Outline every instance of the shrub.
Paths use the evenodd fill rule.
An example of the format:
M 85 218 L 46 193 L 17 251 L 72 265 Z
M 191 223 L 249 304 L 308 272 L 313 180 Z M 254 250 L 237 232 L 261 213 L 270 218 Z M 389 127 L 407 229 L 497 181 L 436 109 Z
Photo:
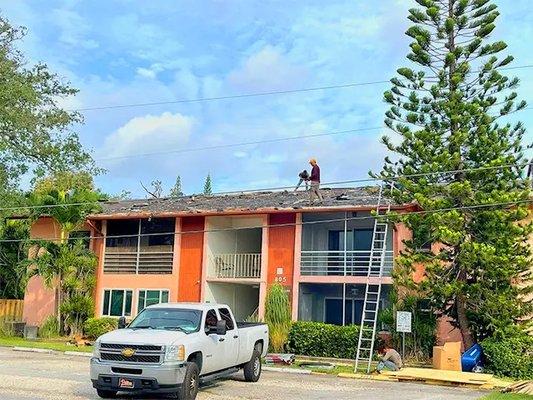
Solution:
M 520 379 L 533 379 L 533 337 L 525 333 L 517 333 L 506 337 L 494 337 L 483 340 L 481 343 L 484 352 L 487 370 L 499 376 L 505 376 Z
M 0 318 L 0 337 L 9 337 L 14 336 L 14 331 L 13 333 L 12 325 L 8 324 L 4 318 Z
M 290 301 L 287 292 L 283 286 L 279 283 L 275 283 L 268 289 L 265 305 L 265 321 L 269 327 L 269 340 L 270 346 L 274 352 L 278 353 L 283 351 L 288 340 L 289 333 L 291 326 L 291 316 Z
M 47 339 L 60 336 L 59 335 L 59 324 L 56 316 L 52 315 L 47 318 L 41 326 L 40 326 L 38 331 L 39 337 Z
M 355 358 L 358 340 L 359 327 L 356 325 L 340 326 L 327 324 L 318 322 L 311 322 L 299 321 L 293 323 L 289 335 L 288 347 L 291 352 L 301 355 L 320 357 L 345 358 Z
M 101 318 L 89 318 L 84 324 L 84 333 L 88 338 L 95 339 L 104 334 L 110 331 L 117 329 L 118 325 L 118 320 L 114 318 L 106 317 Z

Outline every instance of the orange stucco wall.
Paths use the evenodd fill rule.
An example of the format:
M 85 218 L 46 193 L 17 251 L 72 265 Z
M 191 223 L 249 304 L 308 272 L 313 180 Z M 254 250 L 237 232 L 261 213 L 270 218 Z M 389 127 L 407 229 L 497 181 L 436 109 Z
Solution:
M 39 326 L 50 316 L 55 314 L 57 308 L 56 297 L 56 289 L 46 285 L 40 276 L 35 275 L 29 279 L 25 292 L 23 314 L 23 321 L 32 326 Z M 30 230 L 30 238 L 37 239 L 56 240 L 60 238 L 60 228 L 57 222 L 53 218 L 45 217 L 38 220 L 33 224 Z M 32 256 L 30 249 L 30 257 Z
M 133 316 L 137 314 L 138 291 L 141 289 L 165 289 L 169 290 L 169 301 L 177 301 L 179 268 L 179 255 L 180 243 L 179 234 L 176 234 L 174 242 L 173 268 L 171 274 L 105 274 L 103 270 L 103 264 L 105 249 L 105 243 L 103 239 L 97 247 L 100 251 L 99 260 L 97 274 L 96 297 L 95 306 L 95 315 L 102 316 L 103 296 L 105 289 L 129 289 L 133 290 L 132 312 Z M 176 231 L 179 230 L 179 219 L 176 220 Z M 107 229 L 104 221 L 103 228 L 103 233 Z
M 205 224 L 205 217 L 184 217 L 181 221 L 181 246 L 178 294 L 177 301 L 200 301 L 201 293 L 202 266 L 204 245 L 204 234 L 198 231 L 204 230 Z
M 294 224 L 296 220 L 296 214 L 292 213 L 288 214 L 271 214 L 269 218 L 268 239 L 268 254 L 267 285 L 277 281 L 287 288 L 291 289 L 293 284 L 295 237 L 295 226 L 276 226 L 274 225 Z

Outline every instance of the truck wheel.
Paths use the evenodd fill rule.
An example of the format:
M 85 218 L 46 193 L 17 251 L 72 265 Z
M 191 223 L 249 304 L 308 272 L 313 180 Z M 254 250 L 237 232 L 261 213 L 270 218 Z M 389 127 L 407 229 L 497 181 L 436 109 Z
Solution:
M 262 366 L 261 363 L 260 355 L 259 351 L 254 349 L 251 360 L 244 365 L 244 373 L 245 381 L 250 382 L 257 382 L 260 378 Z
M 109 390 L 105 390 L 97 389 L 97 395 L 101 398 L 107 399 L 116 398 L 117 392 L 115 391 Z
M 184 380 L 177 393 L 178 400 L 195 400 L 198 392 L 199 382 L 199 369 L 196 363 L 191 362 L 186 364 L 186 370 Z

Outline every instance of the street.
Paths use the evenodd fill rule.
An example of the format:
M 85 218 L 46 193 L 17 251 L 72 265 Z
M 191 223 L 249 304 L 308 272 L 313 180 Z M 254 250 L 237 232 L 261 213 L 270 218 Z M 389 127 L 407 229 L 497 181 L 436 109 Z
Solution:
M 240 373 L 233 378 L 214 382 L 201 388 L 198 400 L 275 399 L 330 399 L 341 400 L 374 399 L 387 400 L 428 399 L 435 400 L 444 399 L 448 400 L 479 399 L 485 393 L 461 388 L 449 388 L 408 383 L 394 383 L 345 379 L 328 376 L 284 374 L 265 371 L 258 383 L 252 384 L 243 382 Z M 89 379 L 89 359 L 84 357 L 18 352 L 8 348 L 0 348 L 0 400 L 20 400 L 24 399 L 47 400 L 55 399 L 68 400 L 98 399 Z M 144 399 L 153 398 L 145 395 Z

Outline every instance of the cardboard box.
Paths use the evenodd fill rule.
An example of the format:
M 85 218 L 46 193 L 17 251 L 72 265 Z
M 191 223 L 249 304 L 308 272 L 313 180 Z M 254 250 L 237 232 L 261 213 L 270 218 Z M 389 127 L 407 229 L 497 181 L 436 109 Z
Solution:
M 433 346 L 433 367 L 437 369 L 455 371 L 461 371 L 461 342 L 449 342 L 441 346 Z

